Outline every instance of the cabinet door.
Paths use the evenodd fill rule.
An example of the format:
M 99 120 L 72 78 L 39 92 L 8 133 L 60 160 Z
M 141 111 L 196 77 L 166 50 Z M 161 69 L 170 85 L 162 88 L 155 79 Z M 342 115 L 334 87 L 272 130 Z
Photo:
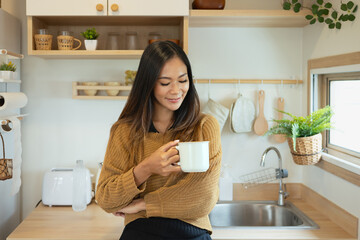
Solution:
M 108 0 L 108 15 L 134 16 L 189 16 L 189 0 Z M 112 10 L 117 9 L 116 12 Z
M 107 15 L 107 0 L 26 0 L 26 12 L 27 16 L 98 16 Z

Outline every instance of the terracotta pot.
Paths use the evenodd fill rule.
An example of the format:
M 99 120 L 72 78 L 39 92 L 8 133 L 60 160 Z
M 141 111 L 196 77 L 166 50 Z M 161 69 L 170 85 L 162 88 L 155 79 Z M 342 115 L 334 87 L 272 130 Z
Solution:
M 195 9 L 224 9 L 225 5 L 225 0 L 194 0 L 192 4 L 192 8 Z

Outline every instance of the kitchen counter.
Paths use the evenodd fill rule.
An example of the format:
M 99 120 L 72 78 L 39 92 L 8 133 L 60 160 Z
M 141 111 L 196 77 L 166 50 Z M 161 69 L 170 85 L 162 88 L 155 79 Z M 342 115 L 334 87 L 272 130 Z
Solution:
M 40 204 L 9 236 L 7 240 L 49 239 L 75 240 L 84 239 L 109 239 L 114 240 L 119 238 L 124 227 L 124 222 L 122 217 L 116 217 L 103 211 L 98 205 L 93 202 L 82 212 L 74 212 L 71 207 L 50 207 Z M 300 199 L 292 199 L 291 202 L 306 214 L 319 225 L 320 229 L 312 230 L 297 230 L 291 229 L 285 230 L 247 229 L 213 229 L 212 239 L 305 239 L 350 240 L 357 240 L 352 236 L 325 216 L 313 208 L 307 203 Z

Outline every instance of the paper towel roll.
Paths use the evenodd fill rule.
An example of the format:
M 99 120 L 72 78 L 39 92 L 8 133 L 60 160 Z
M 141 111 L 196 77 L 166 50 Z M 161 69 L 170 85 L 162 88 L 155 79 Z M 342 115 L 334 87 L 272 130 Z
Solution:
M 24 93 L 20 92 L 2 92 L 4 93 L 0 93 L 0 111 L 3 110 L 9 110 L 13 109 L 20 108 L 24 107 L 27 103 L 28 100 L 26 95 Z

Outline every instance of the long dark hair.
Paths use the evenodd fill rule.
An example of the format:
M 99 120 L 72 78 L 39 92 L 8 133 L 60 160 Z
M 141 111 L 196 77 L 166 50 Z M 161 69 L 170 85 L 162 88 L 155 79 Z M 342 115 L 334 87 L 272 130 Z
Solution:
M 131 136 L 134 140 L 142 138 L 149 129 L 152 121 L 152 117 L 154 108 L 153 104 L 154 98 L 153 91 L 161 70 L 165 63 L 172 58 L 177 57 L 181 59 L 186 66 L 189 83 L 189 89 L 185 98 L 179 109 L 175 111 L 175 121 L 173 125 L 173 137 L 178 137 L 182 140 L 190 140 L 195 126 L 198 122 L 200 117 L 200 103 L 198 95 L 193 82 L 192 72 L 189 60 L 183 49 L 176 44 L 170 41 L 159 41 L 151 44 L 144 50 L 132 88 L 126 104 L 119 118 L 119 122 L 125 122 L 131 125 Z

